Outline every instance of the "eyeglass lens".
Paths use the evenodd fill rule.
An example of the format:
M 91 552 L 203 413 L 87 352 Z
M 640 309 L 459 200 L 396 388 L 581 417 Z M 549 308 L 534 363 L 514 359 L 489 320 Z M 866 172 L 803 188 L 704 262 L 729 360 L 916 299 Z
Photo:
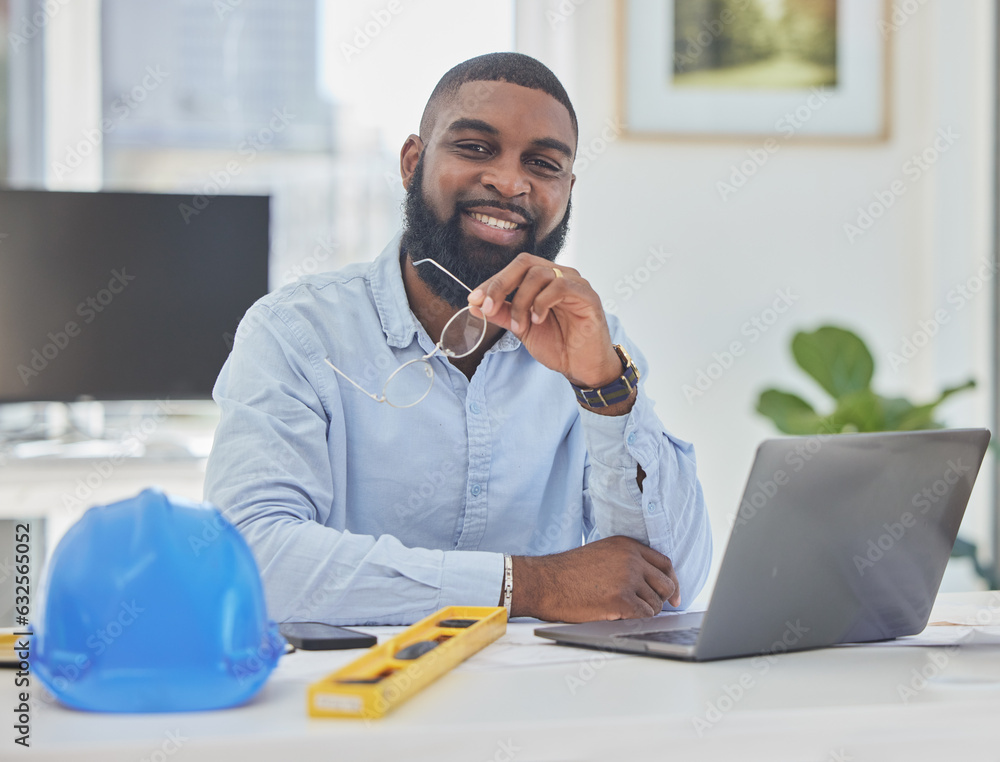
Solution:
M 404 364 L 391 374 L 384 385 L 383 394 L 386 402 L 390 405 L 397 408 L 404 408 L 413 406 L 426 397 L 432 387 L 434 379 L 434 370 L 426 360 L 416 360 Z
M 404 364 L 389 376 L 384 386 L 383 395 L 387 403 L 394 407 L 401 408 L 411 407 L 426 397 L 433 385 L 434 370 L 427 360 L 416 360 Z M 442 353 L 450 357 L 461 358 L 473 352 L 485 336 L 486 323 L 482 318 L 474 317 L 467 308 L 455 314 L 445 326 L 439 343 Z
M 442 333 L 440 344 L 443 353 L 449 356 L 460 358 L 470 354 L 482 342 L 486 329 L 486 322 L 481 318 L 473 316 L 467 307 L 454 315 L 446 325 Z

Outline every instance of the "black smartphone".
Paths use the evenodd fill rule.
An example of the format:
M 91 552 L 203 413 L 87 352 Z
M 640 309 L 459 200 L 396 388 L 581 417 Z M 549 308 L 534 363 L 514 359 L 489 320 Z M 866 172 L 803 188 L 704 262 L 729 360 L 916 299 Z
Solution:
M 378 640 L 375 636 L 345 628 L 314 622 L 303 622 L 301 623 L 282 623 L 279 628 L 281 633 L 289 643 L 299 649 L 306 650 L 328 650 L 362 648 L 367 648 L 376 644 Z

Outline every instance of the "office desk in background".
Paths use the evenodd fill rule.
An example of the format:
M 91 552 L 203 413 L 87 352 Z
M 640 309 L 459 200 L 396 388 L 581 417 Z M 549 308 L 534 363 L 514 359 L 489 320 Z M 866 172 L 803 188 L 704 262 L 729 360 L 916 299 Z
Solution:
M 266 761 L 289 759 L 530 762 L 534 760 L 813 760 L 817 762 L 980 759 L 1000 760 L 1000 646 L 974 646 L 958 650 L 887 646 L 865 648 L 849 647 L 783 655 L 767 661 L 744 659 L 695 664 L 574 649 L 541 642 L 530 633 L 535 624 L 513 622 L 507 635 L 377 722 L 309 719 L 306 710 L 305 687 L 359 654 L 355 652 L 295 653 L 284 657 L 264 689 L 246 706 L 216 712 L 149 715 L 114 715 L 77 712 L 47 701 L 38 680 L 31 681 L 31 749 L 14 746 L 13 710 L 18 704 L 13 670 L 0 670 L 0 710 L 9 720 L 0 726 L 0 759 L 105 762 L 149 760 Z M 130 497 L 152 483 L 191 499 L 200 500 L 204 461 L 126 459 L 102 477 L 98 460 L 18 461 L 0 469 L 0 516 L 46 515 L 50 547 L 87 506 Z M 943 596 L 997 608 L 995 593 Z M 75 506 L 75 488 L 89 479 L 90 495 Z M 399 628 L 372 628 L 383 637 Z
M 112 421 L 111 428 L 121 433 L 121 439 L 94 442 L 82 441 L 60 446 L 44 441 L 22 443 L 13 448 L 0 448 L 0 518 L 45 518 L 45 558 L 49 556 L 63 534 L 91 506 L 108 504 L 135 496 L 146 487 L 158 485 L 170 493 L 198 502 L 202 500 L 206 460 L 219 416 L 211 402 L 169 403 L 191 414 L 163 417 L 155 406 L 142 406 L 140 414 Z M 49 451 L 62 457 L 46 456 Z

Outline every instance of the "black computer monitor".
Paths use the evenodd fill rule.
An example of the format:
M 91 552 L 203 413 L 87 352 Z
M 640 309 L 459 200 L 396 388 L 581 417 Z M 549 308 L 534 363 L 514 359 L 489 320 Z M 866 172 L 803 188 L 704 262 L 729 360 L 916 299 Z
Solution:
M 268 288 L 269 198 L 265 196 L 198 196 L 143 193 L 5 190 L 0 191 L 0 402 L 104 400 L 204 399 L 210 397 L 214 382 L 232 346 L 232 337 L 243 314 Z

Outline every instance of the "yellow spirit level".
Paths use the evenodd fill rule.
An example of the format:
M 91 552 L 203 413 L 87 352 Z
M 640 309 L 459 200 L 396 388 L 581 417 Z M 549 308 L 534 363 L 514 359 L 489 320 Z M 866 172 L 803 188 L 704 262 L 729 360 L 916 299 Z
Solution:
M 311 684 L 308 690 L 308 710 L 311 717 L 327 717 L 379 718 L 467 658 L 503 635 L 508 624 L 504 607 L 481 607 L 451 606 L 443 609 L 413 625 L 384 643 L 373 647 L 361 657 L 321 680 Z

